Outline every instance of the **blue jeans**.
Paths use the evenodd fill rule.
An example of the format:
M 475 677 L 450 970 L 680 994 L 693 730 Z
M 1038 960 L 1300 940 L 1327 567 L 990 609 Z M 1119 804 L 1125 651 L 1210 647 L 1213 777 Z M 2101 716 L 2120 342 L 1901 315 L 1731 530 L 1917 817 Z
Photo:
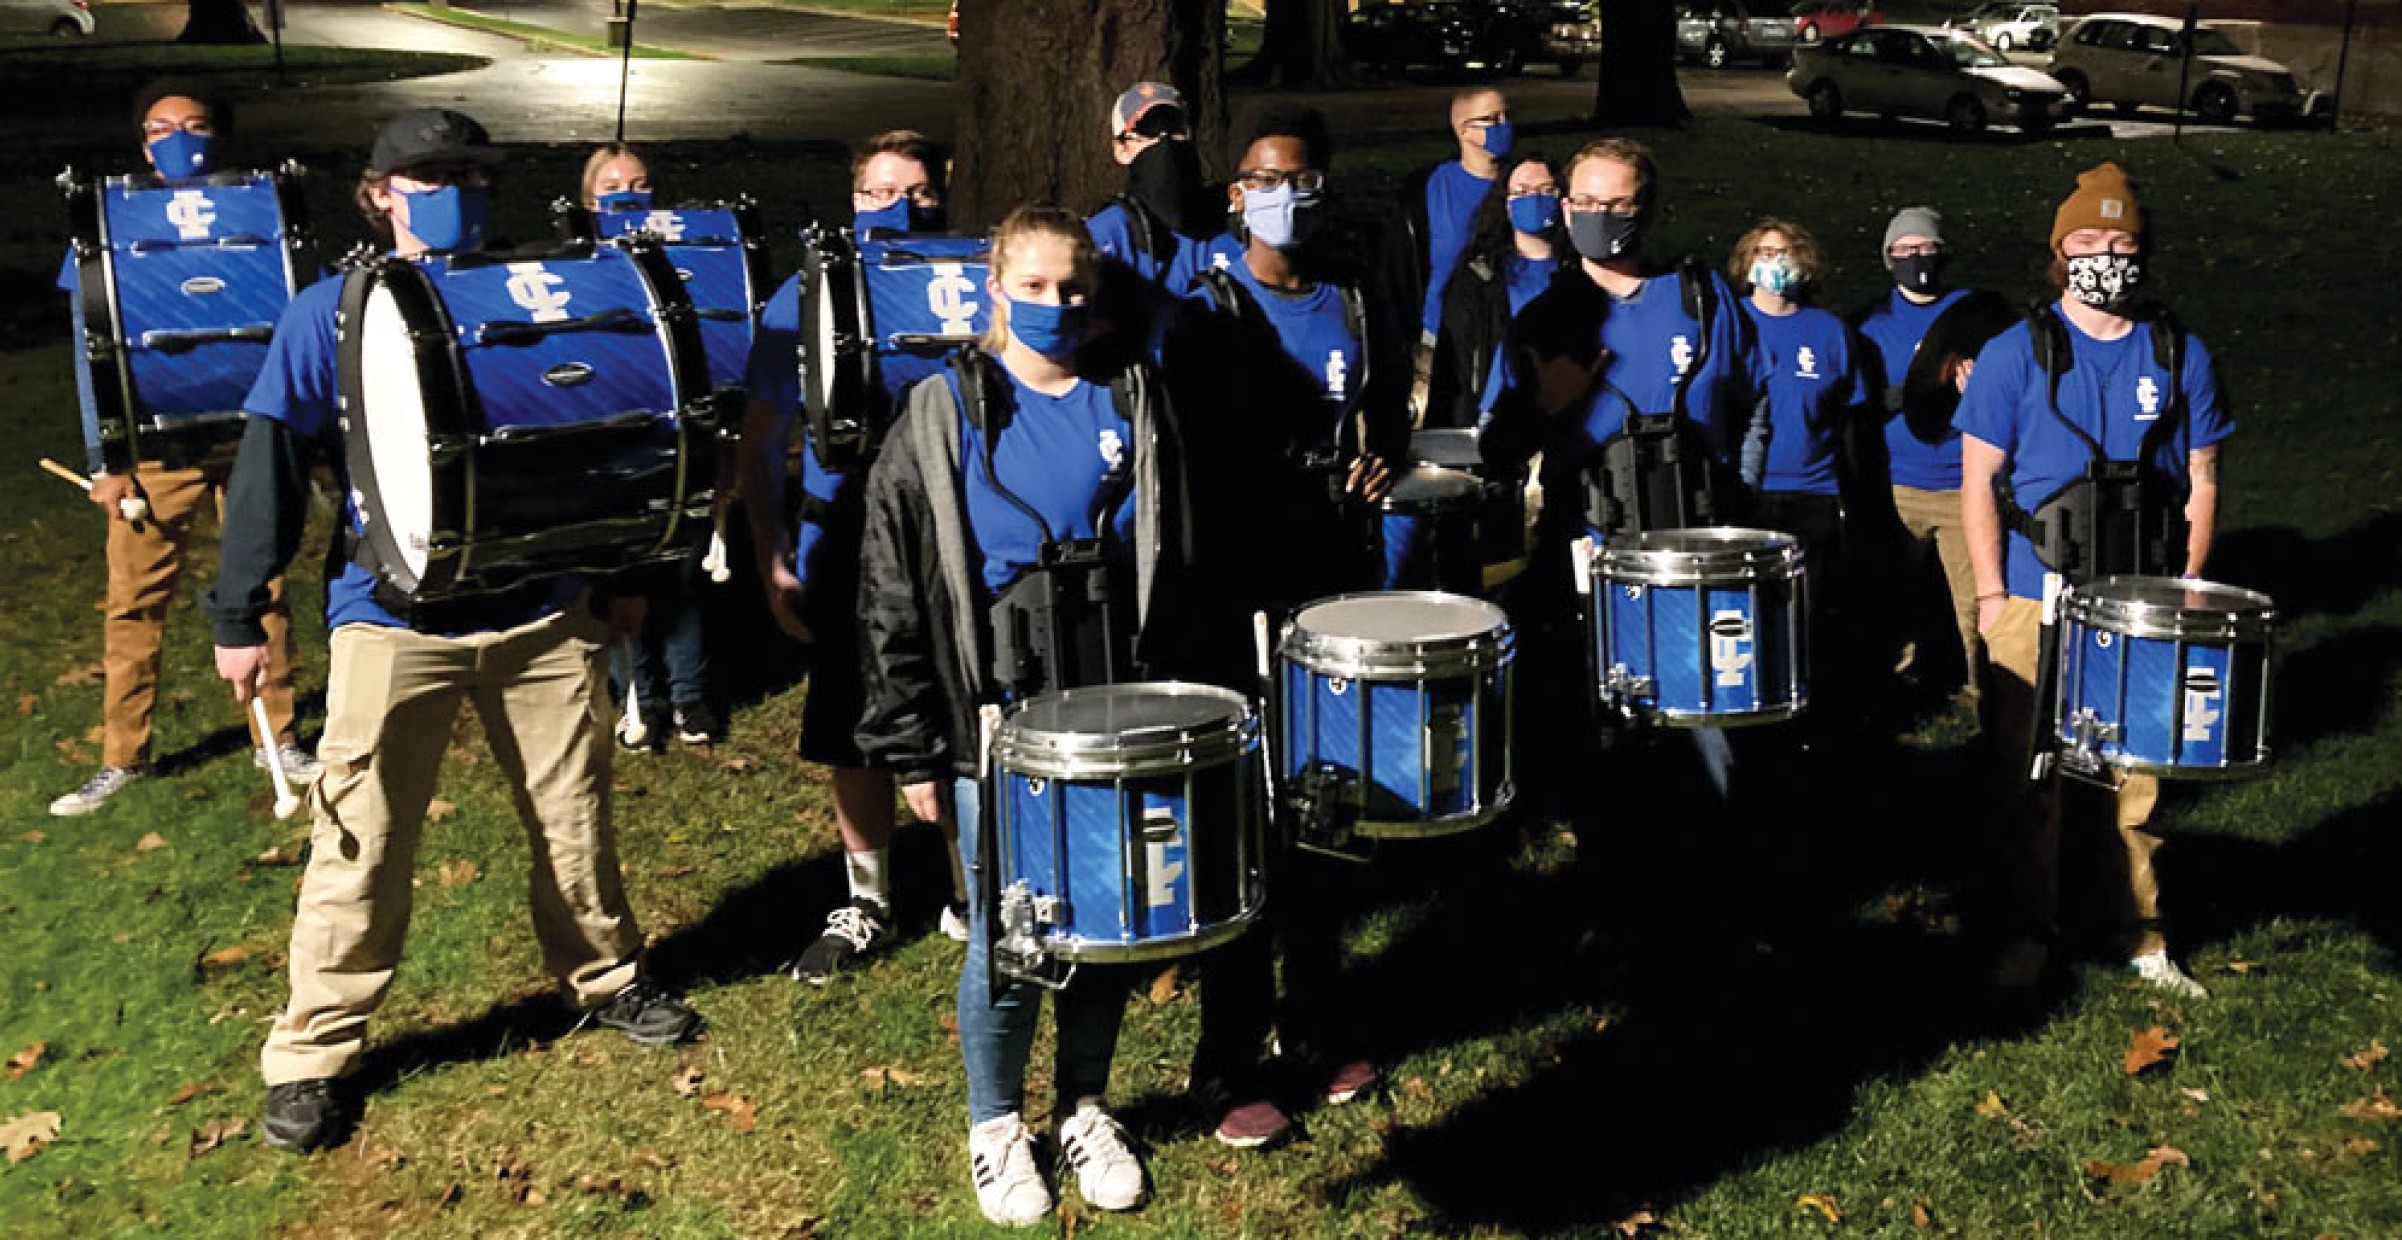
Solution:
M 654 594 L 649 599 L 639 640 L 612 643 L 611 670 L 620 687 L 637 696 L 645 713 L 657 718 L 670 708 L 704 704 L 708 698 L 709 667 L 704 642 L 702 609 L 699 604 L 697 574 L 688 570 L 678 575 L 675 589 Z
M 984 889 L 997 878 L 978 872 L 979 801 L 977 781 L 961 778 L 954 786 L 959 848 L 975 889 L 969 901 L 970 932 L 958 990 L 957 1024 L 968 1080 L 971 1125 L 1023 1110 L 1025 1070 L 1030 1057 L 1043 986 L 1002 977 L 996 998 L 989 969 L 992 929 L 987 923 Z M 1055 1074 L 1056 1094 L 1063 1112 L 1079 1098 L 1104 1096 L 1126 1004 L 1128 972 L 1122 968 L 1079 968 L 1072 983 L 1053 997 L 1057 1040 Z

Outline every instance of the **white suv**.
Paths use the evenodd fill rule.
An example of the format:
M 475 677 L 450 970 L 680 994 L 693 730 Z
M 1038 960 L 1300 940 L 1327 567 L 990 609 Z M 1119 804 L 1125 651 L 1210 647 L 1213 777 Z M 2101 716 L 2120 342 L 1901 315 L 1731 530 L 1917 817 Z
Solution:
M 17 35 L 90 36 L 94 31 L 95 21 L 86 0 L 0 0 L 0 34 Z
M 2223 124 L 2240 115 L 2280 119 L 2308 115 L 2317 99 L 2300 91 L 2290 70 L 2277 62 L 2246 54 L 2217 29 L 2205 23 L 2194 30 L 2191 65 L 2181 66 L 2186 51 L 2180 21 L 2142 14 L 2112 13 L 2085 16 L 2063 34 L 2051 59 L 2050 72 L 2080 102 L 2108 102 L 2127 112 L 2146 106 L 2176 109 L 2182 66 L 2186 105 L 2204 120 Z

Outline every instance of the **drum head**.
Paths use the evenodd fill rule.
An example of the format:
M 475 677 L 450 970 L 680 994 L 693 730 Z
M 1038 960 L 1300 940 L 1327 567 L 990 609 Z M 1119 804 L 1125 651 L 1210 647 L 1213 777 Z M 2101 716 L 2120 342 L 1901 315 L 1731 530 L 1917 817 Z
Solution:
M 359 516 L 363 528 L 372 532 L 380 524 L 379 555 L 395 556 L 411 582 L 422 578 L 427 565 L 434 509 L 429 431 L 416 347 L 404 315 L 388 286 L 380 281 L 368 291 L 360 332 L 360 397 L 371 476 L 353 480 L 366 502 Z
M 1027 700 L 1001 721 L 993 745 L 994 762 L 1004 770 L 1055 779 L 1111 778 L 1183 772 L 1233 761 L 1256 743 L 1257 729 L 1247 697 L 1226 689 L 1177 681 L 1098 686 L 1042 695 Z
M 1037 696 L 1012 713 L 1003 726 L 1017 733 L 1116 739 L 1135 733 L 1211 730 L 1238 724 L 1247 713 L 1248 703 L 1235 693 L 1206 686 L 1174 683 L 1137 683 L 1100 686 Z
M 1605 579 L 1660 585 L 1693 584 L 1724 584 L 1791 577 L 1800 569 L 1804 557 L 1799 540 L 1781 532 L 1734 527 L 1705 527 L 1654 531 L 1611 538 L 1595 561 L 1595 573 Z
M 1473 472 L 1483 468 L 1478 431 L 1470 428 L 1448 428 L 1418 431 L 1411 436 L 1412 455 L 1418 462 Z
M 1381 505 L 1385 511 L 1409 512 L 1472 505 L 1481 501 L 1484 483 L 1473 475 L 1455 469 L 1423 465 L 1411 469 L 1400 477 Z
M 1296 630 L 1310 635 L 1364 642 L 1409 645 L 1465 641 L 1490 635 L 1508 626 L 1506 612 L 1491 603 L 1463 596 L 1433 592 L 1413 591 L 1343 595 L 1304 607 L 1293 620 Z
M 2127 635 L 2172 640 L 2242 640 L 2268 636 L 2277 618 L 2271 598 L 2255 591 L 2206 581 L 2144 576 L 2116 576 L 2072 589 L 2063 605 L 2070 618 Z

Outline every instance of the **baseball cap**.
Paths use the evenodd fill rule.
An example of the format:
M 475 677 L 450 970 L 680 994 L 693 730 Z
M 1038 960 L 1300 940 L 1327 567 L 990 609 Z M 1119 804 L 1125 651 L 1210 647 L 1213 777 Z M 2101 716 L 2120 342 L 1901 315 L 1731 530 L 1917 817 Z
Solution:
M 1113 109 L 1113 135 L 1134 132 L 1155 136 L 1184 130 L 1188 125 L 1182 93 L 1169 84 L 1148 81 L 1137 83 L 1120 94 Z
M 461 112 L 440 108 L 421 108 L 402 113 L 388 122 L 377 137 L 368 165 L 373 172 L 387 173 L 435 163 L 474 162 L 488 167 L 498 165 L 502 156 L 481 124 Z

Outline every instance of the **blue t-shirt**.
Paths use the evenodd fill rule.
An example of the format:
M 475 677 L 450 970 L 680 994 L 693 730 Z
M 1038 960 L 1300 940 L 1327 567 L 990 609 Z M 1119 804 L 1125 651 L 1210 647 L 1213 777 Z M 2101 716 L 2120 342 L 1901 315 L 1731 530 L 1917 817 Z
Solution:
M 800 387 L 800 276 L 785 280 L 764 305 L 747 367 L 746 386 L 750 399 L 776 411 L 779 416 L 797 422 L 806 410 Z M 856 508 L 863 503 L 862 474 L 854 475 L 825 468 L 814 450 L 802 451 L 800 483 L 804 493 L 827 507 L 808 506 L 796 522 L 794 573 L 806 585 L 815 558 L 821 551 L 857 557 L 856 544 L 846 548 L 820 547 L 830 525 L 843 524 L 832 510 L 842 505 Z
M 1629 414 L 1663 414 L 1673 410 L 1676 380 L 1695 364 L 1702 326 L 1683 304 L 1679 274 L 1672 272 L 1646 278 L 1633 297 L 1613 298 L 1599 329 L 1600 344 L 1612 354 L 1595 393 L 1569 423 L 1581 431 L 1582 440 L 1560 454 L 1559 467 L 1572 467 L 1605 440 L 1621 431 Z M 1763 380 L 1757 352 L 1744 340 L 1736 300 L 1720 276 L 1710 274 L 1717 287 L 1718 310 L 1711 325 L 1707 354 L 1687 386 L 1686 417 L 1708 428 L 1720 451 L 1731 455 L 1745 429 Z
M 972 542 L 981 560 L 980 577 L 987 589 L 996 593 L 1038 562 L 1046 531 L 1052 540 L 1096 538 L 1091 508 L 1106 479 L 1121 479 L 1134 468 L 1131 426 L 1118 414 L 1108 387 L 1082 380 L 1062 396 L 1051 396 L 1031 389 L 996 364 L 1007 377 L 1012 410 L 1003 429 L 985 436 L 961 414 L 961 475 Z M 1110 516 L 1115 548 L 1131 548 L 1137 499 L 1129 482 Z M 983 465 L 987 441 L 991 452 L 991 477 Z M 1029 506 L 1042 518 L 1039 525 L 1018 504 Z M 1009 495 L 994 489 L 994 476 Z M 937 381 L 955 382 L 949 374 Z
M 1136 243 L 1129 212 L 1123 203 L 1113 201 L 1104 206 L 1087 220 L 1087 228 L 1101 257 L 1123 264 L 1144 279 L 1176 293 L 1183 292 L 1183 286 L 1170 286 L 1170 274 L 1181 270 L 1190 273 L 1194 260 L 1186 253 L 1198 244 L 1171 231 L 1166 232 L 1167 252 L 1146 254 Z
M 1561 258 L 1533 259 L 1512 252 L 1506 270 L 1506 291 L 1509 313 L 1512 319 L 1551 283 L 1561 264 Z M 1491 363 L 1480 406 L 1480 413 L 1489 415 L 1506 385 L 1506 372 L 1510 349 L 1506 331 L 1503 339 L 1495 341 Z
M 1925 305 L 1915 304 L 1894 288 L 1885 300 L 1862 316 L 1858 330 L 1882 363 L 1884 389 L 1901 388 L 1920 342 L 1940 314 L 1968 294 L 1966 290 L 1951 290 Z M 1897 408 L 1886 408 L 1885 432 L 1891 483 L 1928 491 L 1956 491 L 1961 482 L 1961 453 L 1956 433 L 1939 444 L 1927 444 L 1913 434 Z M 1863 374 L 1865 382 L 1878 383 L 1880 376 Z
M 1846 327 L 1838 316 L 1824 309 L 1804 306 L 1785 316 L 1764 313 L 1747 298 L 1740 304 L 1752 323 L 1761 360 L 1767 369 L 1766 394 L 1770 425 L 1762 490 L 1832 496 L 1837 494 L 1836 451 L 1843 412 L 1868 399 Z
M 2049 378 L 2034 357 L 2028 325 L 2022 321 L 1991 340 L 1980 354 L 1953 423 L 1956 430 L 2001 450 L 2007 459 L 2004 470 L 2019 506 L 2030 512 L 2086 470 L 2093 453 L 2050 409 L 2046 393 Z M 2118 341 L 2097 341 L 2061 314 L 2074 363 L 2059 381 L 2059 413 L 2098 441 L 2111 460 L 2135 460 L 2146 434 L 2169 407 L 2172 386 L 2154 354 L 2150 327 L 2140 324 Z M 2220 395 L 2212 356 L 2197 337 L 2186 337 L 2183 384 L 2189 416 L 2160 449 L 2153 463 L 2181 479 L 2187 476 L 2189 452 L 2219 443 L 2235 430 Z M 2041 600 L 2045 570 L 2026 537 L 2011 531 L 2006 557 L 2007 587 L 2017 597 Z
M 1290 360 L 1308 374 L 1313 387 L 1326 399 L 1326 422 L 1314 439 L 1333 435 L 1355 392 L 1364 343 L 1351 325 L 1342 288 L 1330 282 L 1320 282 L 1304 293 L 1290 293 L 1268 288 L 1257 279 L 1246 263 L 1238 260 L 1228 269 L 1265 314 Z
M 1162 287 L 1179 296 L 1189 293 L 1200 274 L 1213 270 L 1231 270 L 1242 265 L 1246 243 L 1229 231 L 1222 231 L 1208 238 L 1188 244 L 1179 253 L 1161 280 Z
M 1422 330 L 1429 335 L 1439 332 L 1444 291 L 1466 245 L 1475 212 L 1494 185 L 1491 178 L 1475 176 L 1456 159 L 1440 164 L 1428 177 L 1425 192 L 1428 227 L 1428 283 L 1423 303 Z

